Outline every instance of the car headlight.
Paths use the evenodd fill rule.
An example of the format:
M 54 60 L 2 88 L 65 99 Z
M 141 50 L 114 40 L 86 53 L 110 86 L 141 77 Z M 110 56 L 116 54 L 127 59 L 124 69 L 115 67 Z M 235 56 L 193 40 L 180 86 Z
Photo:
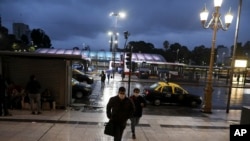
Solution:
M 202 97 L 199 97 L 200 100 L 203 101 Z

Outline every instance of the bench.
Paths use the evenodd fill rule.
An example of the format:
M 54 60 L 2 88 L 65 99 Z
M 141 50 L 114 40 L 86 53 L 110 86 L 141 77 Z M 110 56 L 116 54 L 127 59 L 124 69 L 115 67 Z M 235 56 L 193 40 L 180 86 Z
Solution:
M 25 98 L 23 95 L 21 103 L 23 111 L 24 110 L 30 110 L 31 108 L 30 103 L 23 99 Z M 49 102 L 43 102 L 43 104 L 41 108 L 41 110 L 50 110 L 50 107 Z M 52 108 L 53 106 L 52 110 L 55 110 L 56 108 L 56 103 L 55 101 L 51 104 L 53 104 Z M 36 104 L 35 103 L 34 108 L 36 108 Z

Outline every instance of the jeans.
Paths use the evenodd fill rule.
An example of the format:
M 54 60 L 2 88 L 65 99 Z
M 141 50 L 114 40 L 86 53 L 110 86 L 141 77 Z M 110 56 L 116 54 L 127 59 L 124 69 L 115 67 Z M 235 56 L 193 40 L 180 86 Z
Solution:
M 37 111 L 37 112 L 41 112 L 41 95 L 39 94 L 29 94 L 30 101 L 31 111 L 34 112 L 35 112 L 34 105 L 36 101 Z
M 138 125 L 140 118 L 141 117 L 132 117 L 134 118 L 130 118 L 131 122 L 131 130 L 134 135 L 135 133 L 135 126 Z
M 105 85 L 105 81 L 101 81 L 101 88 L 103 89 Z

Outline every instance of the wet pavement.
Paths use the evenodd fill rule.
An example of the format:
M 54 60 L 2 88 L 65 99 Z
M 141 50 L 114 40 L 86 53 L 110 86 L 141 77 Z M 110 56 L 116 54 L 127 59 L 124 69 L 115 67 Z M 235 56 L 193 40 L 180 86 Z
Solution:
M 82 103 L 81 102 L 75 103 L 65 109 L 58 109 L 50 111 L 43 111 L 41 115 L 32 115 L 29 110 L 11 110 L 13 116 L 7 117 L 0 117 L 0 140 L 7 141 L 64 141 L 77 141 L 81 140 L 86 141 L 113 141 L 112 137 L 103 134 L 104 128 L 104 123 L 108 121 L 106 114 L 106 104 L 109 98 L 117 94 L 118 89 L 121 85 L 127 87 L 126 79 L 123 83 L 118 77 L 106 84 L 105 88 L 102 90 L 99 85 L 100 85 L 98 78 L 96 78 L 97 82 L 92 86 L 95 88 L 89 100 Z M 185 139 L 185 141 L 229 141 L 229 133 L 230 125 L 240 124 L 241 109 L 234 110 L 233 109 L 226 113 L 225 109 L 213 109 L 213 113 L 211 114 L 202 113 L 199 108 L 191 108 L 174 105 L 164 105 L 157 107 L 150 105 L 144 109 L 144 114 L 140 121 L 140 123 L 136 128 L 137 141 L 161 141 L 165 140 L 170 141 L 177 141 Z M 132 141 L 130 126 L 130 122 L 129 120 L 123 135 L 123 141 Z M 145 83 L 151 83 L 158 80 L 151 79 L 144 83 L 140 84 L 134 83 L 133 87 L 141 87 L 145 85 Z
M 120 74 L 116 74 L 115 79 L 110 79 L 110 81 L 106 83 L 105 88 L 101 89 L 100 83 L 100 79 L 99 75 L 94 75 L 95 81 L 96 81 L 93 85 L 93 91 L 91 95 L 85 101 L 83 100 L 74 101 L 77 103 L 85 103 L 87 108 L 88 107 L 104 107 L 107 103 L 109 98 L 112 96 L 116 95 L 119 87 L 123 85 L 126 89 L 128 86 L 128 77 L 125 77 L 124 81 L 122 81 Z M 230 109 L 241 109 L 242 106 L 250 106 L 250 84 L 248 84 L 244 85 L 241 81 L 239 84 L 235 83 L 233 83 L 232 87 L 232 91 L 230 105 Z M 225 79 L 222 79 L 218 80 L 214 80 L 213 94 L 212 99 L 212 103 L 213 109 L 217 109 L 224 110 L 227 108 L 228 92 L 229 88 L 227 84 L 226 83 Z M 202 97 L 204 96 L 204 93 L 205 83 L 204 79 L 200 79 L 199 83 L 195 82 L 191 83 L 183 82 L 176 82 L 179 84 L 184 88 L 190 92 L 190 93 L 198 95 Z M 156 78 L 146 79 L 139 79 L 135 76 L 132 76 L 131 81 L 131 86 L 130 91 L 131 91 L 136 87 L 140 88 L 142 91 L 145 86 L 148 86 L 160 80 Z M 156 112 L 155 112 L 154 114 L 161 114 Z M 167 105 L 167 108 L 169 108 L 169 105 Z
M 108 121 L 105 112 L 83 112 L 70 107 L 65 110 L 42 111 L 44 112 L 40 115 L 31 115 L 30 110 L 15 110 L 11 111 L 14 116 L 6 117 L 0 117 L 0 139 L 4 141 L 78 141 L 80 140 L 85 141 L 113 141 L 112 137 L 103 134 L 104 128 L 104 123 Z M 174 109 L 169 109 L 169 115 L 152 115 L 144 114 L 140 121 L 140 123 L 136 128 L 137 141 L 161 141 L 165 140 L 172 141 L 177 141 L 185 139 L 185 141 L 228 141 L 229 137 L 230 125 L 240 124 L 240 120 L 241 110 L 231 110 L 228 114 L 223 110 L 216 110 L 211 114 L 206 114 L 195 110 L 188 114 L 181 114 Z M 130 126 L 130 121 L 128 121 L 123 137 L 123 141 L 132 141 Z

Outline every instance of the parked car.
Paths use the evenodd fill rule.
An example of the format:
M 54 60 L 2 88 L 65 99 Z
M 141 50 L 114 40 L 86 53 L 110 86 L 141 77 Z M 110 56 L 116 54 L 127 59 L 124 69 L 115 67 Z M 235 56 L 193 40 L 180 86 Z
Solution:
M 82 72 L 76 69 L 73 69 L 72 72 L 72 77 L 79 81 L 80 82 L 87 82 L 89 84 L 93 84 L 94 80 L 93 81 L 93 77 L 89 76 L 89 75 Z
M 245 83 L 250 83 L 250 77 L 246 77 L 245 79 Z
M 163 103 L 174 103 L 191 106 L 194 107 L 200 106 L 202 103 L 202 98 L 199 96 L 191 94 L 179 85 L 175 83 L 167 82 L 163 81 L 159 81 L 144 89 L 142 94 L 146 100 L 152 103 L 157 106 L 161 105 Z
M 84 83 L 82 83 L 73 78 L 72 79 L 72 98 L 78 99 L 82 99 L 87 96 L 88 96 L 92 93 L 92 89 L 91 85 Z
M 85 69 L 84 64 L 77 62 L 78 63 L 73 63 L 72 66 L 73 69 L 77 69 L 77 70 L 90 72 L 94 71 L 94 66 L 88 66 L 86 70 Z
M 150 70 L 147 68 L 139 68 L 139 69 L 135 71 L 135 75 L 140 79 L 148 79 L 149 77 Z
M 83 70 L 84 66 L 82 63 L 73 63 L 72 66 L 73 69 L 82 70 Z

